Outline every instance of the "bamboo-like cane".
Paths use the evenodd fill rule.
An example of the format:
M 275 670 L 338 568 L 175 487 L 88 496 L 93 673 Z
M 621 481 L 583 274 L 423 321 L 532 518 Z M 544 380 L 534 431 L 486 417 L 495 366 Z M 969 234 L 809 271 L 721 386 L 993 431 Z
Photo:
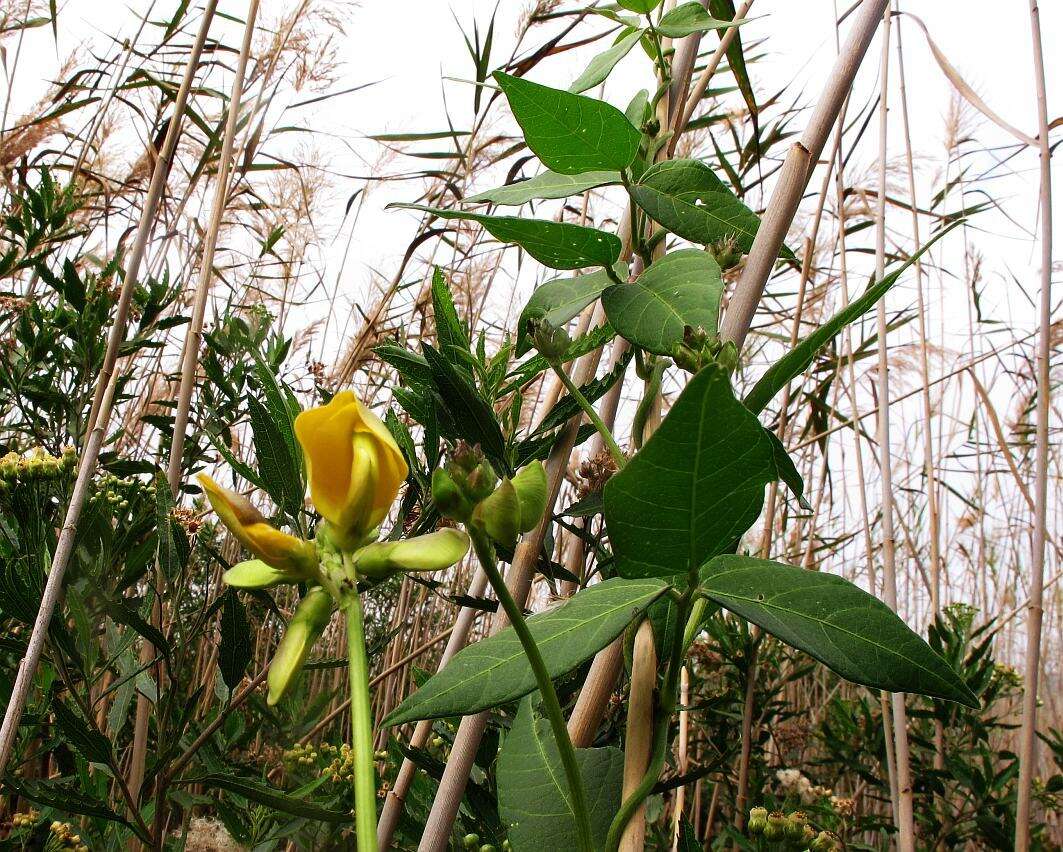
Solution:
M 183 346 L 182 368 L 168 468 L 167 480 L 173 499 L 178 496 L 182 466 L 183 450 L 188 424 L 191 398 L 194 385 L 207 296 L 212 275 L 214 254 L 228 195 L 232 156 L 247 64 L 260 0 L 250 0 L 241 47 L 231 91 L 229 109 L 224 129 L 210 222 L 204 238 L 198 281 L 193 299 L 192 314 Z M 143 780 L 147 753 L 148 725 L 152 704 L 143 693 L 138 692 L 128 783 L 134 799 L 138 797 Z M 157 628 L 162 628 L 162 576 L 157 573 L 157 592 L 152 615 Z M 140 662 L 143 667 L 157 657 L 157 650 L 150 642 L 145 642 L 141 648 Z
M 164 186 L 167 172 L 175 151 L 189 93 L 217 4 L 217 0 L 206 0 L 201 26 L 188 57 L 182 82 L 173 105 L 173 115 L 153 171 L 133 245 L 128 258 L 113 323 L 110 330 L 89 421 L 90 430 L 82 451 L 78 472 L 61 529 L 39 609 L 27 647 L 27 652 L 20 665 L 0 730 L 0 776 L 5 772 L 17 734 L 20 719 L 43 649 L 49 624 L 62 589 L 62 582 L 72 551 L 78 523 L 109 421 L 117 377 L 115 369 L 119 348 L 125 337 L 130 303 Z
M 418 767 L 410 759 L 405 758 L 399 768 L 393 786 L 388 792 L 378 822 L 378 845 L 383 852 L 389 848 L 396 827 L 403 810 L 405 799 Z M 471 607 L 463 607 L 457 615 L 454 626 L 436 670 L 442 670 L 454 655 L 466 645 L 470 631 L 479 611 Z M 421 748 L 428 739 L 433 727 L 433 720 L 423 720 L 418 722 L 409 741 L 410 749 Z M 482 597 L 487 590 L 487 577 L 477 565 L 474 578 L 467 593 L 472 597 Z
M 1030 16 L 1034 73 L 1038 118 L 1038 139 L 1040 171 L 1041 269 L 1037 366 L 1037 391 L 1034 487 L 1035 506 L 1030 567 L 1030 599 L 1028 607 L 1022 722 L 1019 744 L 1020 769 L 1017 796 L 1015 849 L 1020 852 L 1028 849 L 1030 840 L 1031 790 L 1037 755 L 1036 729 L 1037 719 L 1037 697 L 1040 673 L 1040 648 L 1043 614 L 1044 569 L 1046 542 L 1048 451 L 1051 382 L 1050 367 L 1052 323 L 1051 311 L 1052 237 L 1051 169 L 1045 72 L 1038 0 L 1030 0 Z
M 887 325 L 885 299 L 878 301 L 876 312 L 879 412 L 877 433 L 881 489 L 881 512 L 883 580 L 886 601 L 893 610 L 898 610 L 897 590 L 896 545 L 894 526 L 894 499 L 893 490 L 887 345 Z M 897 783 L 897 809 L 898 847 L 901 852 L 915 852 L 912 778 L 911 777 L 904 694 L 892 693 L 890 698 L 893 720 Z M 888 9 L 884 16 L 882 58 L 880 72 L 878 187 L 875 213 L 876 235 L 876 279 L 881 280 L 885 273 L 885 209 L 887 170 L 888 88 L 890 16 Z
M 654 695 L 657 677 L 657 660 L 651 623 L 645 619 L 637 629 L 632 652 L 632 669 L 624 749 L 623 783 L 621 801 L 625 801 L 642 782 L 649 764 L 654 728 Z M 644 800 L 633 814 L 624 831 L 619 848 L 620 852 L 643 852 L 646 826 L 645 816 L 646 804 Z
M 836 61 L 800 140 L 789 151 L 747 259 L 744 270 L 729 304 L 721 329 L 721 337 L 734 343 L 741 349 L 761 299 L 765 286 L 797 209 L 813 168 L 821 153 L 872 39 L 888 5 L 888 0 L 863 0 L 843 48 Z

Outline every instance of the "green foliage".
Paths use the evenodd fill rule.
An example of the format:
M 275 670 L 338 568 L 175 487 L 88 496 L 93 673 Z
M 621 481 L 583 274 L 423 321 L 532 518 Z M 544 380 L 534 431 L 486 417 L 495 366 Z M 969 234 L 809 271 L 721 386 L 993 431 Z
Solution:
M 547 721 L 537 714 L 534 695 L 521 701 L 517 716 L 498 756 L 498 792 L 499 814 L 507 828 L 509 839 L 515 851 L 547 848 L 576 849 L 575 821 L 558 751 Z M 588 805 L 593 836 L 598 843 L 604 840 L 610 822 L 620 803 L 624 756 L 622 750 L 611 747 L 576 749 L 576 758 L 589 798 Z
M 716 336 L 723 285 L 720 268 L 711 255 L 696 249 L 687 249 L 669 253 L 655 262 L 630 285 L 614 285 L 603 293 L 602 302 L 609 321 L 619 334 L 646 351 L 662 355 L 670 355 L 675 344 L 683 341 L 685 328 L 700 328 L 712 337 Z
M 710 558 L 733 549 L 738 540 L 760 514 L 766 484 L 779 477 L 771 443 L 757 419 L 734 398 L 726 371 L 711 365 L 692 378 L 657 431 L 630 463 L 607 483 L 604 492 L 606 520 L 619 574 L 628 577 L 681 577 L 699 569 Z
M 536 682 L 520 642 L 511 626 L 462 650 L 437 674 L 430 679 L 386 717 L 384 724 L 392 726 L 419 719 L 446 717 L 458 713 L 472 713 L 518 699 L 535 689 Z M 628 580 L 617 578 L 587 588 L 556 609 L 528 618 L 528 625 L 553 677 L 565 674 L 615 639 L 631 621 L 666 590 L 666 584 L 652 579 Z
M 637 153 L 641 135 L 623 113 L 610 105 L 591 98 L 551 88 L 497 71 L 493 76 L 507 98 L 514 115 L 524 134 L 525 142 L 546 167 L 561 174 L 580 174 L 584 172 L 605 170 L 618 171 L 629 167 Z
M 745 556 L 726 554 L 710 559 L 701 572 L 701 588 L 714 601 L 815 658 L 851 682 L 892 692 L 911 692 L 945 699 L 978 708 L 978 699 L 945 660 L 938 655 L 886 605 L 841 577 Z

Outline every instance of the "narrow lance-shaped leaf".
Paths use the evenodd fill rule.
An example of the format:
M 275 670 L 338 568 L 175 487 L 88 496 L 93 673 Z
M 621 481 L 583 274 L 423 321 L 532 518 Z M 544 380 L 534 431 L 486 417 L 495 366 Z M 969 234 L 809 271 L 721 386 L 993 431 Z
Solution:
M 566 175 L 598 170 L 620 170 L 626 168 L 636 156 L 641 135 L 621 111 L 602 101 L 545 86 L 501 72 L 495 72 L 494 77 L 507 98 L 514 115 L 523 132 L 528 146 L 549 169 Z
M 546 267 L 563 270 L 597 266 L 610 266 L 618 260 L 622 246 L 618 237 L 593 228 L 562 222 L 504 216 L 495 216 L 409 204 L 393 204 L 388 207 L 419 210 L 430 213 L 440 218 L 475 221 L 502 242 L 518 245 Z
M 723 286 L 720 267 L 710 254 L 698 249 L 686 249 L 673 252 L 656 261 L 642 273 L 634 284 L 614 285 L 603 293 L 603 306 L 611 324 L 621 336 L 645 350 L 662 355 L 671 354 L 673 344 L 683 341 L 685 327 L 702 328 L 711 336 L 716 334 Z
M 702 571 L 702 589 L 712 600 L 813 657 L 847 680 L 876 689 L 922 694 L 978 708 L 978 700 L 956 672 L 921 639 L 886 604 L 841 577 L 756 558 L 730 554 L 714 557 Z
M 517 206 L 532 200 L 565 198 L 603 185 L 621 183 L 621 177 L 619 171 L 592 171 L 574 175 L 567 175 L 548 170 L 529 179 L 487 190 L 464 199 L 464 203 L 491 203 L 502 206 Z
M 507 829 L 508 838 L 515 852 L 545 849 L 565 850 L 578 848 L 578 839 L 571 798 L 559 752 L 548 722 L 535 711 L 537 693 L 523 700 L 498 757 L 498 788 L 499 814 Z M 587 797 L 587 807 L 592 837 L 597 843 L 604 843 L 611 820 L 619 808 L 624 762 L 623 752 L 615 747 L 576 749 L 576 759 Z
M 816 352 L 844 328 L 872 308 L 894 285 L 905 271 L 913 264 L 933 245 L 960 223 L 957 222 L 942 230 L 898 268 L 887 274 L 881 281 L 870 284 L 866 291 L 847 307 L 827 320 L 769 368 L 744 399 L 745 407 L 758 414 L 785 385 L 809 366 Z
M 610 48 L 594 57 L 584 71 L 573 83 L 569 88 L 569 92 L 580 93 L 596 86 L 605 81 L 616 64 L 627 55 L 640 40 L 643 34 L 641 29 L 636 29 L 626 34 L 622 34 Z
M 475 713 L 524 696 L 536 688 L 536 681 L 521 644 L 511 626 L 462 650 L 444 668 L 398 706 L 383 722 L 389 726 L 422 719 Z M 667 584 L 655 579 L 629 580 L 614 578 L 582 590 L 559 608 L 528 618 L 528 626 L 542 654 L 551 678 L 567 673 L 617 637 L 634 617 L 665 592 Z

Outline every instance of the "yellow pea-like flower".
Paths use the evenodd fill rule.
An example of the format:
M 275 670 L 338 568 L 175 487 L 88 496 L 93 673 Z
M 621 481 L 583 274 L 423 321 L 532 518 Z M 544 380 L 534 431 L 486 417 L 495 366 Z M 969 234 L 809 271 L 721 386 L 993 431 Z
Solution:
M 408 467 L 398 447 L 384 423 L 348 390 L 336 394 L 328 404 L 304 411 L 295 419 L 295 432 L 304 452 L 312 500 L 319 513 L 329 522 L 340 546 L 352 546 L 384 519 L 408 473 Z
M 198 478 L 205 491 L 213 509 L 223 523 L 245 548 L 268 565 L 297 579 L 311 576 L 316 569 L 317 559 L 314 544 L 278 530 L 271 526 L 262 514 L 244 497 L 219 485 L 207 474 L 200 474 Z

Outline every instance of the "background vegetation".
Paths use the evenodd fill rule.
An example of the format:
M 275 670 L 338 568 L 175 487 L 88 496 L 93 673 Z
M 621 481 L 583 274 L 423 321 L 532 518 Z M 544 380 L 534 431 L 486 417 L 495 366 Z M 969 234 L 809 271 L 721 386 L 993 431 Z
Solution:
M 8 84 L 0 148 L 0 693 L 7 704 L 75 491 L 75 475 L 96 427 L 99 452 L 70 541 L 67 574 L 2 785 L 0 843 L 10 848 L 120 848 L 134 841 L 176 848 L 352 848 L 343 631 L 334 624 L 295 693 L 276 707 L 265 706 L 264 669 L 298 595 L 226 591 L 219 578 L 241 551 L 207 511 L 192 473 L 232 468 L 236 489 L 268 497 L 263 513 L 300 532 L 310 523 L 299 495 L 283 485 L 302 475 L 283 431 L 293 412 L 350 385 L 418 448 L 397 521 L 410 531 L 434 525 L 427 484 L 447 428 L 425 429 L 427 403 L 404 351 L 447 342 L 452 315 L 470 338 L 467 358 L 479 392 L 525 457 L 546 457 L 576 409 L 515 336 L 528 297 L 552 273 L 473 223 L 396 210 L 385 221 L 407 249 L 379 270 L 358 251 L 377 234 L 386 200 L 454 208 L 480 191 L 535 174 L 536 166 L 498 92 L 482 84 L 495 69 L 567 86 L 621 31 L 609 16 L 551 1 L 474 16 L 457 7 L 446 49 L 468 55 L 462 79 L 424 80 L 425 98 L 444 102 L 450 122 L 423 126 L 404 105 L 349 143 L 314 128 L 328 111 L 356 109 L 358 91 L 385 76 L 340 49 L 362 10 L 318 0 L 262 8 L 243 52 L 247 3 L 132 3 L 120 33 L 100 35 L 73 53 L 52 81 L 33 78 L 32 52 L 57 49 L 63 4 L 10 0 L 0 5 L 0 33 Z M 888 50 L 889 150 L 876 137 L 881 45 L 874 47 L 785 241 L 805 263 L 780 263 L 771 278 L 740 363 L 735 387 L 748 391 L 770 362 L 861 290 L 873 270 L 875 224 L 885 217 L 887 263 L 903 261 L 951 222 L 964 221 L 911 268 L 887 301 L 892 471 L 884 482 L 877 427 L 876 325 L 867 319 L 829 344 L 762 417 L 799 462 L 808 506 L 773 488 L 750 549 L 882 590 L 886 512 L 893 519 L 899 613 L 953 663 L 984 704 L 979 712 L 928 699 L 909 699 L 909 732 L 918 848 L 1008 849 L 1014 842 L 1028 612 L 1036 562 L 1037 402 L 1059 379 L 1060 321 L 1036 326 L 1040 281 L 1004 267 L 992 254 L 1003 239 L 1040 247 L 1035 133 L 1001 146 L 981 139 L 997 118 L 941 55 L 937 67 L 956 91 L 936 129 L 908 125 L 904 50 L 928 37 L 912 17 L 897 16 Z M 684 675 L 677 746 L 649 805 L 649 848 L 758 848 L 744 826 L 749 807 L 804 813 L 852 849 L 887 849 L 894 842 L 888 702 L 727 615 L 709 621 Z M 819 88 L 764 90 L 757 68 L 777 38 L 768 18 L 743 27 L 674 143 L 675 155 L 704 159 L 758 213 Z M 481 637 L 495 605 L 467 564 L 427 581 L 410 576 L 375 587 L 366 604 L 378 722 L 435 669 L 452 636 Z M 1063 762 L 1057 396 L 1050 403 L 1044 610 L 1030 848 L 1059 849 Z M 539 611 L 593 579 L 609 552 L 595 500 L 612 468 L 586 427 L 571 458 L 527 608 Z M 405 760 L 414 770 L 394 845 L 416 849 L 456 734 L 457 720 L 378 731 L 379 777 L 393 786 Z M 589 394 L 627 447 L 635 424 L 658 422 L 687 379 L 679 369 L 649 376 L 608 342 Z M 490 716 L 452 833 L 453 846 L 502 845 L 505 835 L 495 795 L 497 745 L 514 720 L 516 706 Z M 626 197 L 611 186 L 530 205 L 535 217 L 616 229 Z M 589 742 L 624 745 L 628 670 L 609 688 Z M 652 91 L 654 66 L 637 44 L 620 68 Z M 559 684 L 569 710 L 589 673 L 585 665 Z M 711 32 L 701 41 L 694 80 L 720 42 Z M 1049 383 L 1038 383 L 1037 343 L 1048 340 Z M 116 321 L 124 328 L 111 376 L 106 343 Z M 568 317 L 574 339 L 592 326 L 588 311 Z M 192 397 L 186 425 L 178 402 L 183 379 Z M 114 407 L 102 424 L 94 416 L 109 393 Z M 713 2 L 714 13 L 733 18 L 733 5 Z M 238 110 L 226 133 L 236 79 Z

